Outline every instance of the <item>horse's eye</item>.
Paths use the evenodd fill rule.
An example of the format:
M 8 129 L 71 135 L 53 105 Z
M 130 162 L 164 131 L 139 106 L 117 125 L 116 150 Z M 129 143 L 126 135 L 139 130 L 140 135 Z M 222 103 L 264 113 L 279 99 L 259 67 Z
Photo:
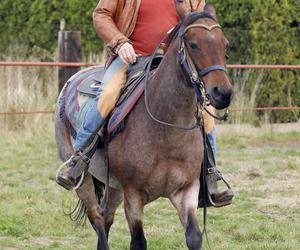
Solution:
M 192 49 L 198 49 L 198 47 L 197 43 L 193 42 L 190 42 L 189 45 L 191 48 Z
M 228 54 L 226 52 L 225 57 L 227 61 L 229 58 L 230 58 Z

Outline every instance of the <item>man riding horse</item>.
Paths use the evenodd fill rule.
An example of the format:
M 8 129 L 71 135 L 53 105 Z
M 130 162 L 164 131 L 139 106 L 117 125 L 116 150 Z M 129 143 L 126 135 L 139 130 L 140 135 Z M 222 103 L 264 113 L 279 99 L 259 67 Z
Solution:
M 98 34 L 106 44 L 108 52 L 108 58 L 105 65 L 106 69 L 102 82 L 104 87 L 98 93 L 86 115 L 85 120 L 78 131 L 74 145 L 75 152 L 68 166 L 68 170 L 59 174 L 57 180 L 58 184 L 69 190 L 73 189 L 79 182 L 78 178 L 73 178 L 73 172 L 77 170 L 79 160 L 85 157 L 82 153 L 91 143 L 96 133 L 102 126 L 117 102 L 122 88 L 126 82 L 128 69 L 139 60 L 151 56 L 160 41 L 165 37 L 167 32 L 175 26 L 178 22 L 180 13 L 187 10 L 194 11 L 203 11 L 205 0 L 165 0 L 161 1 L 143 0 L 100 0 L 94 12 L 93 19 L 95 28 Z M 203 113 L 205 130 L 212 148 L 213 156 L 215 158 L 216 148 L 216 135 L 215 131 L 214 118 L 205 112 Z M 212 196 L 215 203 L 226 200 L 231 200 L 233 195 L 217 191 Z M 219 178 L 220 172 L 215 169 L 214 173 L 216 177 L 212 178 L 216 183 Z

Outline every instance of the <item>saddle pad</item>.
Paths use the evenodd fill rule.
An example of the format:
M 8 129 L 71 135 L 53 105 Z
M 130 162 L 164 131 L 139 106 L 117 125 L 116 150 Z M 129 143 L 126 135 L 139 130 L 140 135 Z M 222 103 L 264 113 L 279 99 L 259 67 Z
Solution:
M 74 131 L 74 137 L 76 137 L 76 133 L 84 121 L 87 113 L 94 101 L 96 95 L 99 90 L 99 85 L 101 91 L 101 81 L 104 71 L 102 66 L 95 66 L 80 71 L 70 78 L 67 84 L 65 99 L 65 110 L 67 118 Z M 142 76 L 136 80 L 138 81 L 131 84 L 132 88 L 124 88 L 122 94 L 126 96 L 116 107 L 112 112 L 108 120 L 107 131 L 109 135 L 115 134 L 115 132 L 139 99 L 144 90 L 144 77 Z M 157 71 L 155 70 L 151 70 L 149 78 Z M 91 86 L 96 85 L 96 88 L 91 88 Z
M 66 84 L 65 99 L 64 108 L 66 117 L 72 127 L 74 131 L 73 136 L 76 136 L 76 132 L 79 128 L 84 120 L 86 112 L 89 108 L 89 106 L 92 102 L 89 101 L 93 99 L 92 95 L 87 94 L 81 95 L 77 89 L 80 84 L 85 81 L 85 79 L 89 78 L 97 74 L 102 66 L 93 66 L 78 72 L 70 78 Z

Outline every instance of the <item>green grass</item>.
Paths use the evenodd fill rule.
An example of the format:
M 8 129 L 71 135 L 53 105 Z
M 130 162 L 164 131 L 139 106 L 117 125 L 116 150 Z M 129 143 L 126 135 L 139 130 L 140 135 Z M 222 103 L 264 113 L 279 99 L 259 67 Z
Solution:
M 218 209 L 210 208 L 208 212 L 208 222 L 207 227 L 210 243 L 213 249 L 243 249 L 248 250 L 290 249 L 297 250 L 300 246 L 300 201 L 299 197 L 300 179 L 300 131 L 287 133 L 269 132 L 232 134 L 227 132 L 219 135 L 218 165 L 227 178 L 234 187 L 236 194 L 234 204 L 228 207 Z M 96 236 L 88 222 L 86 226 L 78 226 L 63 213 L 76 203 L 76 197 L 74 193 L 68 192 L 57 186 L 54 180 L 55 170 L 60 163 L 58 159 L 52 129 L 48 129 L 43 132 L 1 132 L 0 153 L 0 249 L 37 249 L 95 249 L 96 243 Z M 186 249 L 183 229 L 176 214 L 175 210 L 167 200 L 160 199 L 145 207 L 145 231 L 148 242 L 148 249 L 158 250 L 165 249 Z M 115 222 L 112 228 L 110 239 L 111 250 L 129 249 L 130 238 L 122 206 L 117 211 Z M 202 215 L 199 209 L 199 222 L 202 226 Z M 208 249 L 205 241 L 203 249 Z

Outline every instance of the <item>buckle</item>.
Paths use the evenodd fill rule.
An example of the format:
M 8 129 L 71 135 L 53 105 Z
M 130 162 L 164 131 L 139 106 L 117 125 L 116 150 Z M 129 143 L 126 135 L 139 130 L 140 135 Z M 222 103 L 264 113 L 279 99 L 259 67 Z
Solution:
M 207 172 L 208 174 L 212 174 L 216 172 L 216 169 L 214 168 L 207 168 Z
M 196 83 L 200 82 L 199 81 L 198 73 L 196 72 L 192 72 L 191 80 Z

